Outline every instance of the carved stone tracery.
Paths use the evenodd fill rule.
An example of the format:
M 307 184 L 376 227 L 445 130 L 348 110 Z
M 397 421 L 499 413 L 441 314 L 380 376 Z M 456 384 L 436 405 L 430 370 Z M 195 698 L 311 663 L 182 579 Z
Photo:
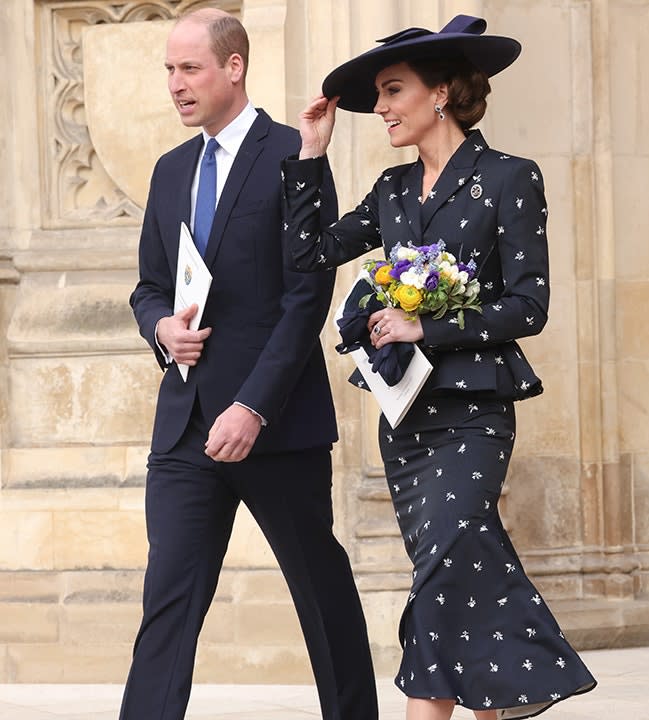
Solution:
M 107 23 L 125 23 L 173 19 L 188 10 L 207 5 L 207 0 L 153 0 L 143 5 L 135 1 L 106 3 L 101 0 L 41 0 L 36 9 L 37 32 L 41 33 L 39 65 L 41 69 L 40 90 L 41 113 L 44 118 L 42 145 L 43 151 L 43 226 L 47 228 L 97 226 L 138 225 L 142 217 L 142 209 L 122 191 L 103 168 L 93 147 L 85 117 L 83 74 L 82 32 L 85 27 Z M 226 0 L 219 5 L 226 11 L 237 12 L 241 3 Z

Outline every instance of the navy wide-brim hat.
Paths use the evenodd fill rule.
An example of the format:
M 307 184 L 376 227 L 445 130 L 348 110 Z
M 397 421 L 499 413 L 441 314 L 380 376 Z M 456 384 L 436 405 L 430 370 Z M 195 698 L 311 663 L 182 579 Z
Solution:
M 487 25 L 484 19 L 459 14 L 437 33 L 421 28 L 410 28 L 379 40 L 382 44 L 350 60 L 333 70 L 323 81 L 322 92 L 328 98 L 339 96 L 338 107 L 349 111 L 369 113 L 373 111 L 378 95 L 375 85 L 376 74 L 390 65 L 414 59 L 453 59 L 464 58 L 491 77 L 512 64 L 520 53 L 522 47 L 516 39 L 501 36 L 483 35 Z

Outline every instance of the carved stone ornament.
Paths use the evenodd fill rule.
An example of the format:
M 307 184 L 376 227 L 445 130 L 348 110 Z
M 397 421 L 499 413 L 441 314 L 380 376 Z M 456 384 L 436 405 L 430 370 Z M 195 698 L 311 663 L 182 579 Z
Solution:
M 129 225 L 136 225 L 141 221 L 149 177 L 155 160 L 161 153 L 196 132 L 183 128 L 168 97 L 164 71 L 164 43 L 169 30 L 168 22 L 187 10 L 215 4 L 202 0 L 163 0 L 107 2 L 103 0 L 46 0 L 37 6 L 37 20 L 40 31 L 40 96 L 43 121 L 44 212 L 43 225 L 48 228 Z M 233 14 L 240 10 L 241 2 L 225 0 L 218 5 Z

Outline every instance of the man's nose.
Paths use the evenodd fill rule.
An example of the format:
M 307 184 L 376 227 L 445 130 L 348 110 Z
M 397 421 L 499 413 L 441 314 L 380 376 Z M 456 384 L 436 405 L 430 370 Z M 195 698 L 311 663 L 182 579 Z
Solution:
M 176 93 L 183 89 L 184 81 L 181 73 L 174 73 L 169 73 L 168 82 L 168 88 L 171 93 Z

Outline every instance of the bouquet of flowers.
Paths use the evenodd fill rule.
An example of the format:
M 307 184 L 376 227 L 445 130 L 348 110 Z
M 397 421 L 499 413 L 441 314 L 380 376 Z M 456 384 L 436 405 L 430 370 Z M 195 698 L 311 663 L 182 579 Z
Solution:
M 414 246 L 409 242 L 407 248 L 398 243 L 390 250 L 389 261 L 372 259 L 365 261 L 363 267 L 367 274 L 367 280 L 374 291 L 360 299 L 359 307 L 364 308 L 373 295 L 383 306 L 400 308 L 413 317 L 419 314 L 432 313 L 434 319 L 439 319 L 449 311 L 456 311 L 459 328 L 464 329 L 464 310 L 481 311 L 479 296 L 480 284 L 475 276 L 477 265 L 472 259 L 467 264 L 457 261 L 454 255 L 446 251 L 444 241 L 440 241 L 428 246 Z

